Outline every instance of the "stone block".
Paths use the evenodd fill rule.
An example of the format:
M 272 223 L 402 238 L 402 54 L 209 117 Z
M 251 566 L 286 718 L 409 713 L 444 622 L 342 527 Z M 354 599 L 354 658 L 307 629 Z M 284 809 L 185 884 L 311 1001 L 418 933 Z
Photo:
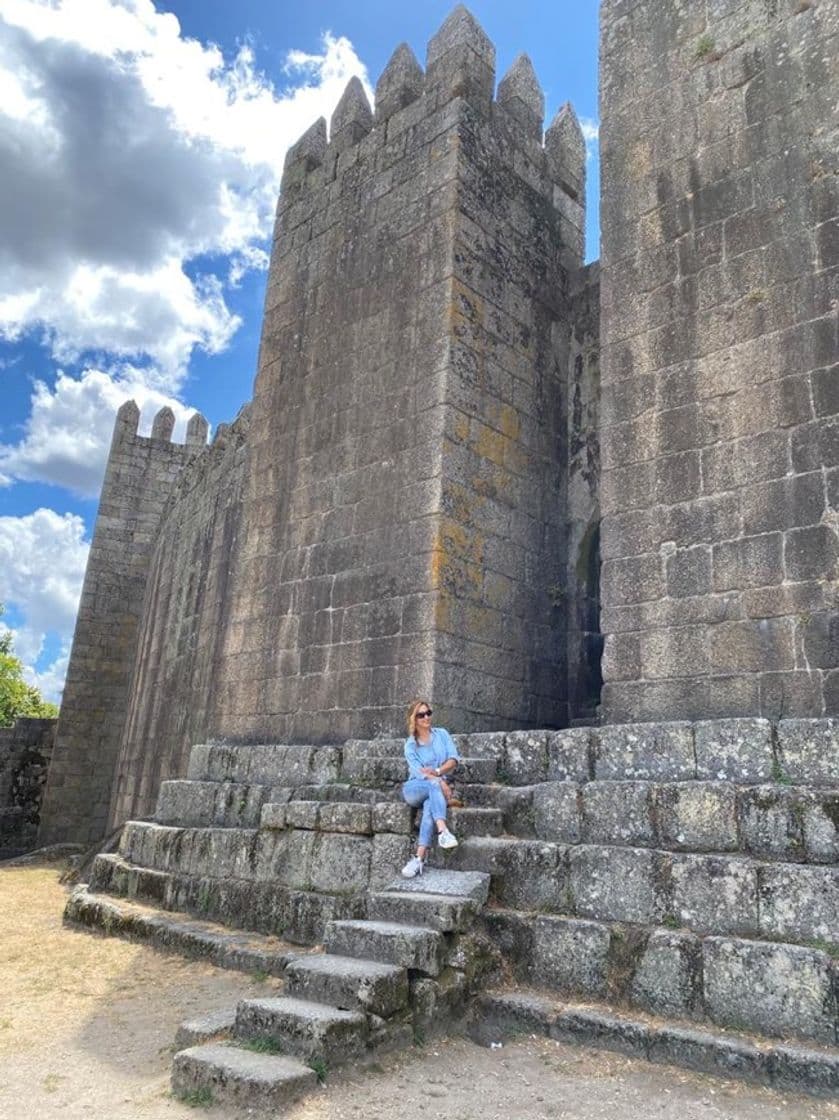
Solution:
M 550 733 L 547 740 L 548 765 L 547 780 L 554 781 L 584 782 L 593 777 L 591 761 L 593 736 L 598 733 L 592 728 L 572 728 Z
M 666 904 L 665 893 L 667 862 L 663 854 L 646 849 L 585 846 L 569 850 L 570 891 L 577 915 L 606 921 L 621 921 L 645 924 L 659 924 L 664 915 Z
M 371 890 L 381 889 L 393 880 L 394 876 L 399 874 L 401 868 L 414 853 L 415 847 L 412 836 L 385 832 L 374 834 L 373 838 L 369 885 Z
M 421 877 L 405 879 L 398 876 L 387 883 L 386 892 L 431 894 L 454 898 L 470 899 L 482 905 L 488 900 L 490 885 L 490 875 L 479 871 L 457 871 L 428 868 Z
M 556 1008 L 550 1000 L 534 995 L 517 992 L 507 992 L 499 994 L 480 995 L 475 1013 L 469 1025 L 469 1036 L 480 1045 L 487 1046 L 498 1041 L 502 1035 L 524 1033 L 547 1036 L 551 1024 L 556 1017 Z
M 741 839 L 744 849 L 754 855 L 765 858 L 792 860 L 801 859 L 804 853 L 804 842 L 802 797 L 800 791 L 773 784 L 768 784 L 741 789 L 738 794 L 738 810 Z
M 365 892 L 369 886 L 372 843 L 369 837 L 345 834 L 322 833 L 318 835 L 312 851 L 310 865 L 310 884 L 313 890 L 346 894 Z
M 372 831 L 370 806 L 350 803 L 325 803 L 320 806 L 317 819 L 318 828 L 323 831 L 352 833 L 354 834 L 369 835 Z
M 380 802 L 372 805 L 372 832 L 377 833 L 393 833 L 403 835 L 411 835 L 413 831 L 413 811 L 411 807 L 403 803 Z
M 194 1093 L 207 1092 L 214 1103 L 234 1110 L 247 1108 L 269 1113 L 281 1108 L 317 1086 L 316 1073 L 297 1059 L 254 1052 L 217 1043 L 208 1043 L 180 1051 L 174 1057 L 172 1075 L 172 1090 L 175 1097 L 184 1098 Z
M 310 883 L 310 863 L 316 837 L 314 831 L 302 830 L 288 830 L 278 836 L 278 841 L 268 857 L 260 861 L 260 878 L 266 881 L 272 880 L 281 885 L 297 890 L 307 890 Z
M 601 727 L 595 742 L 594 776 L 599 780 L 621 781 L 626 780 L 675 781 L 694 779 L 696 772 L 692 724 L 673 722 L 669 723 L 629 724 Z
M 588 844 L 610 844 L 628 846 L 649 846 L 655 842 L 652 789 L 650 782 L 626 782 L 594 781 L 583 786 L 581 791 L 582 813 L 582 840 Z
M 287 996 L 280 997 L 242 1000 L 237 1006 L 234 1036 L 238 1040 L 272 1039 L 286 1053 L 293 1054 L 309 1062 L 318 1060 L 332 1064 L 340 1064 L 364 1051 L 368 1023 L 363 1014 Z
M 290 801 L 286 806 L 286 824 L 288 828 L 313 830 L 317 828 L 320 803 L 316 801 Z
M 550 987 L 560 991 L 582 994 L 589 997 L 601 997 L 607 992 L 608 960 L 611 935 L 607 926 L 595 922 L 558 917 L 542 916 L 532 922 L 532 949 L 530 957 L 530 974 L 532 982 L 541 987 Z
M 650 936 L 634 974 L 629 991 L 631 1002 L 654 1014 L 665 1016 L 690 1017 L 701 1014 L 702 980 L 701 943 L 697 937 L 687 932 L 654 930 Z
M 636 1057 L 647 1057 L 652 1030 L 647 1024 L 593 1009 L 568 1009 L 560 1012 L 550 1030 L 551 1037 L 560 1041 L 582 1042 L 600 1049 L 604 1049 Z
M 739 843 L 736 790 L 732 783 L 696 781 L 664 784 L 656 788 L 655 801 L 660 846 L 674 850 L 720 852 L 737 851 Z
M 745 1040 L 721 1037 L 709 1032 L 673 1026 L 663 1026 L 652 1032 L 649 1050 L 649 1060 L 729 1077 L 763 1081 L 768 1079 L 769 1059 L 767 1054 L 760 1048 Z
M 542 840 L 570 844 L 579 843 L 581 838 L 580 815 L 580 787 L 569 782 L 544 782 L 534 788 L 532 796 L 532 810 L 535 835 Z
M 694 726 L 696 765 L 696 776 L 700 779 L 735 782 L 741 784 L 771 781 L 774 762 L 771 725 L 767 719 L 724 719 L 698 721 Z
M 471 733 L 467 735 L 457 735 L 455 739 L 462 757 L 477 758 L 491 758 L 496 760 L 500 767 L 503 763 L 505 744 L 505 732 L 487 732 L 485 733 Z
M 262 806 L 260 821 L 260 827 L 264 829 L 283 830 L 286 826 L 286 805 L 269 802 Z
M 503 827 L 505 832 L 522 837 L 532 837 L 536 836 L 533 797 L 538 786 L 526 787 L 499 787 L 493 790 L 492 799 L 503 814 Z
M 447 853 L 447 859 L 457 868 L 482 871 L 491 875 L 494 896 L 502 905 L 525 910 L 542 910 L 561 911 L 567 907 L 567 874 L 565 862 L 565 849 L 558 845 L 534 841 L 490 837 L 468 838 L 454 851 Z
M 521 731 L 508 733 L 505 738 L 503 766 L 506 783 L 513 785 L 527 785 L 544 781 L 547 775 L 547 734 L 543 732 L 531 732 Z
M 839 1055 L 834 1051 L 830 1051 L 785 1045 L 778 1045 L 773 1048 L 770 1058 L 770 1065 L 772 1084 L 780 1089 L 804 1092 L 833 1097 L 839 1093 Z
M 757 870 L 753 862 L 744 858 L 703 855 L 687 855 L 675 854 L 672 858 L 672 914 L 679 923 L 699 933 L 729 933 L 756 934 L 758 930 Z
M 531 915 L 512 910 L 496 908 L 487 908 L 482 911 L 480 918 L 480 925 L 492 942 L 496 946 L 517 979 L 529 983 L 531 979 L 531 964 L 533 953 L 534 931 Z
M 755 1030 L 774 1038 L 788 1036 L 811 1038 L 830 1045 L 835 1042 L 836 1007 L 830 958 L 822 952 L 797 946 L 708 936 L 703 943 L 704 1000 L 707 1013 L 714 1022 L 740 1030 Z
M 368 896 L 368 917 L 373 920 L 428 927 L 443 932 L 464 931 L 471 925 L 479 906 L 474 900 L 413 892 L 380 892 Z
M 327 953 L 359 959 L 379 961 L 421 971 L 433 976 L 440 975 L 444 936 L 435 931 L 383 922 L 361 921 L 334 921 L 327 925 L 324 942 Z
M 834 951 L 839 951 L 839 867 L 812 867 L 780 864 L 761 866 L 759 878 L 760 931 L 763 936 L 775 939 L 825 943 L 832 946 Z
M 323 954 L 317 954 L 290 961 L 286 971 L 286 992 L 299 998 L 367 1012 L 387 1018 L 406 1005 L 408 998 L 407 972 L 398 966 Z
M 802 801 L 804 844 L 805 855 L 808 862 L 821 863 L 839 863 L 839 794 L 826 791 L 815 793 Z
M 778 767 L 784 780 L 799 784 L 826 785 L 839 786 L 839 718 L 821 719 L 792 719 L 779 721 L 777 731 L 777 755 Z

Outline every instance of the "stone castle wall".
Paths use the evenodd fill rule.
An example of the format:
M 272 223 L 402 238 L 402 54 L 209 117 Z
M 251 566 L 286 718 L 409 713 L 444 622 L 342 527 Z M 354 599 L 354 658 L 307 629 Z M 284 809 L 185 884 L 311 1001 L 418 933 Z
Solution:
M 837 199 L 839 9 L 834 4 L 747 0 L 676 4 L 637 0 L 605 0 L 601 8 L 602 324 L 602 623 L 605 639 L 603 716 L 610 721 L 762 714 L 772 718 L 839 711 L 839 647 L 836 630 L 839 489 L 837 485 Z
M 119 409 L 87 566 L 41 818 L 40 843 L 70 842 L 93 843 L 104 834 L 108 821 L 113 782 L 123 730 L 149 568 L 161 514 L 172 487 L 187 460 L 206 440 L 207 423 L 197 414 L 190 422 L 186 446 L 170 442 L 175 418 L 168 407 L 157 413 L 150 438 L 136 435 L 140 412 L 132 401 Z
M 210 445 L 191 457 L 181 472 L 164 507 L 153 548 L 137 640 L 137 650 L 109 813 L 110 828 L 127 819 L 152 813 L 160 781 L 185 773 L 189 747 L 208 734 L 214 695 L 219 686 L 218 665 L 220 647 L 227 623 L 236 539 L 241 529 L 241 504 L 249 414 L 246 408 L 232 425 L 221 425 Z

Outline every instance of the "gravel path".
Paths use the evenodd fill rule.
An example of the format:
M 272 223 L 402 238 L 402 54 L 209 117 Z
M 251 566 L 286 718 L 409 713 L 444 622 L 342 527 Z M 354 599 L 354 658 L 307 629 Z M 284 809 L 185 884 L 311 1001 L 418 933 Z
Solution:
M 269 994 L 278 984 L 167 956 L 146 948 L 61 927 L 64 894 L 55 865 L 7 865 L 0 870 L 0 1118 L 6 1120 L 172 1120 L 205 1114 L 213 1120 L 229 1114 L 217 1108 L 195 1110 L 170 1097 L 168 1083 L 174 1033 L 182 1019 L 232 1004 L 244 995 Z M 286 1113 L 290 1120 L 426 1120 L 437 1115 L 448 1120 L 589 1120 L 596 1118 L 683 1120 L 839 1120 L 839 1103 L 795 1097 L 538 1039 L 521 1039 L 497 1049 L 481 1049 L 464 1040 L 445 1041 L 383 1059 L 365 1072 L 347 1072 Z

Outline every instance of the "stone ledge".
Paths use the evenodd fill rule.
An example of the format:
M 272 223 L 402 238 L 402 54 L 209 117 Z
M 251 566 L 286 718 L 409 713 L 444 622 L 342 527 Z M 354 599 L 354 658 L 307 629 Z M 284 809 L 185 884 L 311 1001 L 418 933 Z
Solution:
M 468 1032 L 475 1041 L 485 1045 L 504 1034 L 526 1031 L 566 1042 L 578 1042 L 652 1061 L 767 1084 L 780 1089 L 833 1098 L 839 1090 L 839 1050 L 831 1048 L 800 1047 L 726 1032 L 698 1030 L 690 1024 L 614 1014 L 609 1007 L 580 1006 L 557 1002 L 542 994 L 516 991 L 487 993 L 477 998 Z

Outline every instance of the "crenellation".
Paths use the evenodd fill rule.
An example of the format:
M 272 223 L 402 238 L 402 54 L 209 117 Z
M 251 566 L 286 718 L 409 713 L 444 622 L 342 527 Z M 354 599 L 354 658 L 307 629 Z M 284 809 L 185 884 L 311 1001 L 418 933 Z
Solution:
M 175 421 L 174 411 L 168 406 L 164 406 L 158 411 L 153 420 L 151 435 L 151 439 L 169 442 L 171 439 Z
M 421 66 L 412 50 L 406 43 L 402 43 L 395 50 L 376 84 L 375 95 L 375 119 L 377 127 L 388 123 L 392 117 L 423 95 L 425 76 Z M 388 140 L 390 140 L 390 130 L 388 130 Z
M 190 446 L 202 448 L 206 446 L 209 427 L 208 421 L 201 413 L 195 412 L 190 418 L 187 424 L 186 433 L 186 444 Z
M 558 186 L 574 200 L 580 202 L 584 199 L 586 150 L 585 141 L 579 121 L 572 105 L 567 101 L 558 111 L 545 134 L 545 149 L 551 174 Z
M 480 113 L 488 115 L 492 103 L 495 84 L 495 48 L 475 18 L 461 3 L 450 14 L 428 43 L 426 65 L 426 96 L 432 99 L 436 108 L 453 99 L 462 99 Z
M 528 138 L 541 143 L 545 108 L 545 98 L 529 56 L 522 53 L 515 60 L 498 85 L 496 96 L 496 103 L 510 114 Z
M 373 128 L 373 113 L 366 93 L 358 77 L 354 76 L 348 83 L 331 117 L 329 142 L 327 150 L 327 158 L 333 159 L 364 140 Z M 360 158 L 352 155 L 351 159 Z

